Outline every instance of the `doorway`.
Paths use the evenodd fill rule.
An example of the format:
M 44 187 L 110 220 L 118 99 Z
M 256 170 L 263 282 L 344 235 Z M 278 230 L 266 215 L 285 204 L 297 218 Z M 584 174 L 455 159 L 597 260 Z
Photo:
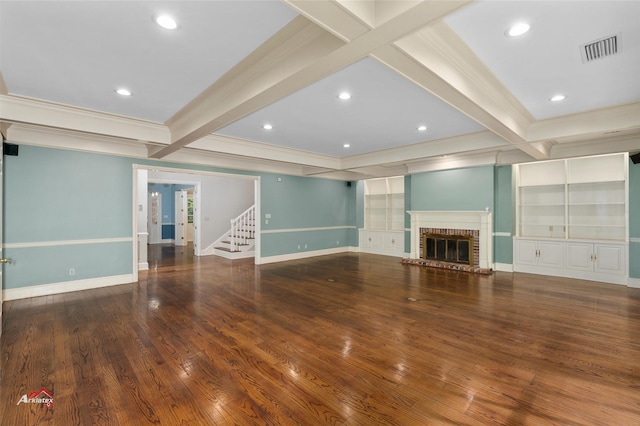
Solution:
M 136 236 L 133 253 L 134 279 L 138 280 L 138 270 L 148 269 L 149 265 L 147 258 L 150 240 L 149 215 L 150 201 L 148 184 L 153 183 L 165 185 L 183 185 L 182 189 L 186 191 L 186 213 L 187 220 L 186 235 L 187 245 L 181 247 L 191 251 L 192 255 L 198 257 L 209 253 L 207 245 L 216 239 L 211 236 L 220 233 L 220 227 L 229 227 L 229 217 L 218 217 L 216 210 L 220 210 L 220 206 L 227 203 L 224 197 L 231 198 L 235 202 L 241 193 L 245 203 L 256 205 L 256 217 L 260 217 L 260 176 L 253 176 L 183 169 L 134 165 L 133 182 L 133 231 Z M 256 224 L 255 253 L 253 261 L 257 264 L 261 263 L 260 250 L 260 220 Z M 175 243 L 175 233 L 173 242 L 162 239 L 160 244 Z M 160 214 L 158 209 L 155 214 Z

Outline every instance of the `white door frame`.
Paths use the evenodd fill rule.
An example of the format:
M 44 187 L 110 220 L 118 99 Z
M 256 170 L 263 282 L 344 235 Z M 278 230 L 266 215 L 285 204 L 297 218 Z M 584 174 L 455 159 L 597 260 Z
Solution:
M 256 210 L 255 237 L 255 249 L 254 264 L 261 264 L 261 231 L 260 176 L 227 173 L 165 167 L 149 165 L 133 164 L 132 182 L 133 188 L 132 220 L 133 236 L 133 256 L 132 260 L 133 268 L 133 280 L 138 282 L 138 243 L 137 239 L 138 231 L 138 207 L 140 202 L 138 194 L 138 189 L 139 171 L 153 171 L 184 174 L 199 176 L 221 176 L 229 178 L 244 179 L 254 181 L 254 202 Z M 201 223 L 200 206 L 201 182 L 182 182 L 173 180 L 165 183 L 187 184 L 195 186 L 194 201 L 194 249 L 196 256 L 200 248 L 201 234 L 200 236 Z M 149 182 L 160 183 L 156 178 L 145 182 L 145 194 L 147 191 L 146 186 Z

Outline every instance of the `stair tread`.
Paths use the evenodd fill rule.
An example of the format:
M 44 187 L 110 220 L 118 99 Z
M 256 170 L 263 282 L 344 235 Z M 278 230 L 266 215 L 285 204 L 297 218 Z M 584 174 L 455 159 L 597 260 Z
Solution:
M 241 246 L 247 246 L 250 244 L 242 243 L 237 243 L 234 245 Z M 231 244 L 231 242 L 229 241 L 221 241 L 221 243 L 226 244 Z
M 224 247 L 214 247 L 214 249 L 215 249 L 231 253 L 240 253 L 240 251 L 238 250 L 232 250 L 228 248 Z

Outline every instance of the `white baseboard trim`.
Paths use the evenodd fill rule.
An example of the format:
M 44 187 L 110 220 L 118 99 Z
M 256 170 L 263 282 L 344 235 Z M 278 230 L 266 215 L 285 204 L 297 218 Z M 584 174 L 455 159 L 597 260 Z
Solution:
M 149 265 L 148 262 L 139 262 L 138 265 L 138 269 L 139 271 L 143 270 L 147 270 L 149 269 Z
M 266 257 L 261 257 L 260 264 L 264 264 L 295 260 L 319 256 L 334 254 L 343 253 L 351 251 L 349 247 L 339 247 L 335 248 L 321 250 L 309 251 L 298 253 L 294 253 L 283 255 L 272 256 Z
M 494 265 L 494 269 L 495 271 L 506 272 L 513 272 L 513 266 L 512 264 L 496 263 Z
M 123 284 L 134 283 L 133 274 L 125 274 L 121 275 L 95 278 L 71 281 L 32 286 L 3 290 L 3 299 L 4 301 L 21 299 L 42 296 L 58 294 L 69 292 L 93 289 Z
M 629 287 L 636 288 L 640 288 L 640 278 L 633 278 L 629 277 L 628 280 L 627 286 Z

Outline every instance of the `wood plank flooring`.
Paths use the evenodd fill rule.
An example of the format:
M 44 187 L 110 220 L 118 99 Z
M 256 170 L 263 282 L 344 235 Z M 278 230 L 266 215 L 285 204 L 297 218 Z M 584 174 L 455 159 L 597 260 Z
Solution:
M 139 283 L 4 303 L 0 391 L 0 425 L 145 425 L 495 425 L 640 425 L 640 290 L 615 285 L 523 274 L 497 273 L 487 276 L 402 265 L 397 258 L 352 253 L 258 266 L 249 259 L 231 261 L 215 257 L 193 258 L 188 250 L 162 246 L 150 251 L 151 271 L 141 274 Z M 54 396 L 54 404 L 18 403 L 22 396 L 44 388 Z

